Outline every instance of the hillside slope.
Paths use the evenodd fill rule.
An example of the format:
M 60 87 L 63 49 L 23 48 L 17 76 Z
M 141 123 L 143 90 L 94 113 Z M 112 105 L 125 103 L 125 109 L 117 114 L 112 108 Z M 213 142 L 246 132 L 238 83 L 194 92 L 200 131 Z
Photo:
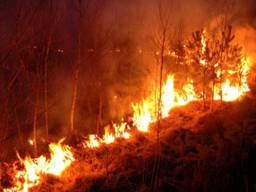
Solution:
M 191 103 L 186 106 L 173 109 L 170 113 L 169 118 L 165 119 L 160 122 L 161 129 L 160 134 L 160 161 L 159 184 L 158 191 L 253 191 L 252 187 L 255 183 L 256 173 L 256 100 L 248 97 L 234 103 L 224 103 L 221 108 L 217 103 L 212 111 L 203 109 L 200 103 Z M 97 149 L 85 149 L 79 146 L 74 147 L 76 160 L 70 168 L 65 172 L 61 178 L 46 176 L 42 184 L 33 189 L 33 191 L 73 191 L 77 192 L 90 191 L 96 192 L 99 191 L 105 192 L 110 191 L 151 191 L 152 170 L 154 166 L 155 154 L 157 145 L 156 140 L 156 126 L 152 124 L 150 132 L 145 134 L 134 132 L 134 136 L 128 140 L 120 140 L 110 145 L 103 146 Z

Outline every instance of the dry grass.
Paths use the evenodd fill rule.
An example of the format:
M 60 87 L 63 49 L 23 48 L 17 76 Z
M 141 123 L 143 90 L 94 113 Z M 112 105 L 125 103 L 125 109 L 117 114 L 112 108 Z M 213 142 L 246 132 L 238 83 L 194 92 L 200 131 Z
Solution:
M 169 118 L 161 121 L 160 143 L 161 157 L 159 181 L 158 191 L 245 191 L 250 188 L 251 184 L 256 176 L 253 172 L 256 172 L 255 168 L 256 158 L 250 154 L 256 147 L 255 140 L 256 142 L 256 99 L 244 98 L 243 100 L 235 103 L 225 103 L 221 108 L 216 106 L 212 112 L 203 109 L 199 103 L 192 103 L 185 107 L 182 107 L 172 110 Z M 134 136 L 129 140 L 120 140 L 113 144 L 101 147 L 97 149 L 87 149 L 74 147 L 76 162 L 65 172 L 61 178 L 49 176 L 45 176 L 44 181 L 41 185 L 33 189 L 33 191 L 55 192 L 60 191 L 80 192 L 87 191 L 95 192 L 100 191 L 120 191 L 131 192 L 138 191 L 142 192 L 151 191 L 150 187 L 156 142 L 155 137 L 155 128 L 153 124 L 150 133 L 144 134 L 134 132 Z

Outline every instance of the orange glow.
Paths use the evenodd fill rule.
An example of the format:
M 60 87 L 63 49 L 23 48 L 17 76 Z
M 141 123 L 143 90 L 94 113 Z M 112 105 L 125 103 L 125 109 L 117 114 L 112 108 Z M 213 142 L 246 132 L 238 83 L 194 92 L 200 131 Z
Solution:
M 90 136 L 89 134 L 89 139 L 90 140 L 86 141 L 87 146 L 90 148 L 99 147 L 100 145 L 99 139 L 98 139 L 96 135 L 92 134 Z
M 118 138 L 130 139 L 130 133 L 127 132 L 128 126 L 126 122 L 122 122 L 119 124 L 115 123 L 112 128 L 110 125 L 107 125 L 104 129 L 104 134 L 101 138 L 96 135 L 93 134 L 89 135 L 89 140 L 84 142 L 87 143 L 83 146 L 86 146 L 90 148 L 95 148 L 100 147 L 101 144 L 110 144 L 114 142 Z
M 152 104 L 154 105 L 155 104 L 149 101 L 143 100 L 142 103 L 131 104 L 134 111 L 133 118 L 134 123 L 139 131 L 146 132 L 148 131 L 148 128 L 150 124 L 152 121 L 152 113 L 154 114 L 154 112 L 152 112 Z
M 105 129 L 105 135 L 104 133 L 102 143 L 104 143 L 109 144 L 114 142 L 115 141 L 115 137 L 114 134 L 111 133 L 108 127 L 106 128 Z
M 104 133 L 101 137 L 95 134 L 89 134 L 88 139 L 83 142 L 83 147 L 93 148 L 97 148 L 101 146 L 113 143 L 120 138 L 125 139 L 129 139 L 131 136 L 130 128 L 133 127 L 142 132 L 148 132 L 150 125 L 158 120 L 158 113 L 160 113 L 160 118 L 167 118 L 171 109 L 178 106 L 182 106 L 188 104 L 189 102 L 199 100 L 193 85 L 193 81 L 188 79 L 186 83 L 181 90 L 176 90 L 174 82 L 175 78 L 174 74 L 169 74 L 163 84 L 162 88 L 161 99 L 158 98 L 160 94 L 158 95 L 153 91 L 149 96 L 145 98 L 140 102 L 132 104 L 133 115 L 132 116 L 132 123 L 128 123 L 123 120 L 119 123 L 109 124 L 104 129 Z M 41 181 L 41 176 L 44 174 L 50 174 L 58 176 L 61 176 L 62 172 L 75 160 L 71 151 L 70 147 L 61 144 L 63 140 L 61 140 L 56 144 L 49 144 L 50 155 L 50 159 L 43 155 L 37 158 L 26 157 L 22 159 L 18 156 L 21 163 L 24 167 L 22 170 L 17 170 L 14 179 L 15 184 L 13 188 L 4 189 L 4 192 L 28 192 L 30 188 L 38 185 Z M 214 95 L 214 100 L 220 100 L 221 98 L 225 101 L 234 101 L 238 99 L 247 92 L 250 91 L 247 82 L 247 77 L 251 61 L 245 57 L 241 61 L 241 68 L 237 71 L 228 71 L 229 75 L 235 74 L 239 74 L 239 83 L 233 83 L 234 79 L 225 79 L 223 83 L 216 84 L 213 91 Z M 204 57 L 207 47 L 207 43 L 211 42 L 206 40 L 206 32 L 203 30 L 201 38 L 201 43 L 199 63 L 205 67 L 207 61 Z M 34 145 L 34 141 L 30 138 L 28 141 L 30 145 Z M 175 56 L 175 53 L 169 51 L 167 54 Z M 216 71 L 217 77 L 220 77 L 220 71 Z M 160 52 L 156 52 L 157 56 Z M 218 66 L 217 62 L 214 66 Z M 160 105 L 160 109 L 156 108 Z M 114 96 L 115 99 L 118 96 Z
M 50 158 L 49 159 L 45 156 L 43 155 L 39 157 L 34 159 L 28 156 L 23 159 L 18 156 L 22 165 L 24 165 L 24 169 L 17 171 L 17 172 L 14 179 L 15 185 L 14 187 L 6 189 L 4 189 L 4 192 L 28 192 L 30 188 L 31 188 L 38 185 L 41 181 L 41 176 L 44 174 L 51 174 L 56 176 L 60 176 L 65 169 L 70 166 L 73 161 L 75 160 L 69 146 L 63 145 L 62 146 L 63 139 L 57 143 L 55 144 L 53 143 L 49 145 L 50 154 Z
M 202 46 L 201 51 L 202 55 L 204 55 L 206 51 L 206 32 L 204 29 L 201 36 L 201 48 Z M 206 65 L 206 61 L 203 57 L 202 59 L 199 60 L 201 61 L 199 61 L 201 65 Z
M 169 112 L 173 107 L 177 106 L 181 106 L 186 104 L 192 101 L 197 99 L 194 90 L 193 83 L 194 82 L 190 81 L 185 85 L 184 85 L 182 89 L 183 93 L 181 96 L 176 90 L 175 92 L 174 83 L 174 77 L 173 75 L 169 75 L 166 81 L 163 86 L 162 90 L 161 105 L 161 112 L 162 118 L 164 118 L 168 117 L 169 113 Z M 157 114 L 155 109 L 156 103 L 153 98 L 154 98 L 154 94 L 152 93 L 151 97 L 148 98 L 143 100 L 142 103 L 137 103 L 132 105 L 132 107 L 134 111 L 133 118 L 134 124 L 137 128 L 138 130 L 143 132 L 147 132 L 149 128 L 149 125 L 157 120 Z
M 215 87 L 214 92 L 214 100 L 220 100 L 221 98 L 220 91 L 221 93 L 220 88 L 222 91 L 222 97 L 223 101 L 234 101 L 236 100 L 250 90 L 249 89 L 247 82 L 247 77 L 249 69 L 250 61 L 249 59 L 244 57 L 241 62 L 241 66 L 240 77 L 241 75 L 240 83 L 235 83 L 237 84 L 232 85 L 230 80 L 228 78 L 223 84 L 222 82 L 221 88 L 217 87 Z M 229 71 L 230 74 L 234 73 L 232 72 L 234 71 Z M 218 72 L 217 73 L 218 75 Z
M 161 101 L 162 99 L 161 108 L 161 113 L 163 118 L 164 118 L 168 117 L 169 113 L 169 110 L 174 106 L 175 102 L 175 98 L 174 83 L 174 76 L 168 76 L 165 84 L 162 89 L 162 96 Z
M 24 169 L 17 172 L 14 179 L 16 185 L 12 188 L 4 189 L 4 192 L 12 192 L 16 191 L 21 192 L 27 192 L 31 188 L 39 184 L 40 183 L 42 174 L 50 174 L 60 176 L 62 173 L 74 160 L 73 154 L 68 146 L 61 145 L 62 140 L 56 144 L 49 144 L 50 154 L 50 158 L 48 159 L 43 155 L 37 158 L 33 159 L 27 156 L 24 160 L 20 158 L 21 164 L 24 165 Z M 181 91 L 176 91 L 174 85 L 174 75 L 169 75 L 162 88 L 161 109 L 162 118 L 167 118 L 172 107 L 181 106 L 198 99 L 194 90 L 193 81 L 189 80 L 183 87 Z M 150 124 L 157 121 L 157 114 L 156 110 L 157 102 L 155 99 L 155 93 L 153 92 L 148 98 L 144 99 L 139 103 L 132 104 L 133 114 L 133 124 L 140 132 L 148 132 Z M 122 119 L 122 122 L 106 126 L 104 135 L 100 138 L 99 136 L 93 134 L 89 135 L 88 140 L 85 141 L 85 147 L 92 148 L 97 148 L 104 144 L 110 144 L 116 141 L 117 138 L 129 139 L 131 136 L 129 132 L 130 127 Z M 250 61 L 246 58 L 242 59 L 241 78 L 240 84 L 232 85 L 230 80 L 228 78 L 221 86 L 224 101 L 232 101 L 236 100 L 246 92 L 249 91 L 247 83 L 247 77 Z M 220 90 L 217 86 L 214 90 L 215 95 L 214 100 L 220 100 Z

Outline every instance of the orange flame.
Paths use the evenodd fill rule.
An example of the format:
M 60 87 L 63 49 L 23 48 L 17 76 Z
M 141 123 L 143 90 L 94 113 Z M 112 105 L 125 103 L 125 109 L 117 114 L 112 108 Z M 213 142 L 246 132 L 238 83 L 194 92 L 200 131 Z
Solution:
M 50 154 L 50 158 L 48 159 L 44 156 L 43 155 L 37 158 L 33 159 L 29 156 L 24 159 L 20 158 L 19 154 L 18 156 L 22 165 L 24 165 L 24 169 L 17 172 L 14 179 L 15 183 L 15 186 L 11 188 L 4 189 L 4 192 L 28 192 L 30 188 L 31 188 L 38 185 L 39 184 L 41 180 L 41 176 L 44 174 L 51 174 L 56 176 L 60 176 L 65 169 L 70 166 L 73 161 L 75 160 L 69 146 L 63 145 L 62 146 L 63 139 L 56 143 L 57 144 L 51 143 L 49 146 Z
M 214 100 L 220 100 L 221 98 L 220 92 L 222 91 L 222 97 L 223 101 L 234 101 L 236 100 L 250 90 L 249 89 L 247 82 L 247 77 L 250 66 L 250 62 L 249 58 L 247 58 L 243 57 L 241 62 L 241 66 L 240 77 L 241 75 L 240 83 L 237 83 L 233 85 L 231 85 L 231 81 L 228 79 L 224 82 L 222 83 L 221 88 L 217 87 L 215 87 L 214 92 Z M 228 72 L 231 74 L 234 72 L 232 71 Z
M 75 160 L 69 146 L 62 145 L 63 138 L 56 144 L 49 144 L 50 154 L 50 158 L 48 159 L 43 155 L 37 158 L 33 159 L 29 157 L 22 159 L 18 156 L 22 165 L 24 165 L 24 169 L 17 171 L 14 178 L 15 183 L 14 187 L 5 189 L 4 192 L 28 192 L 30 188 L 38 185 L 41 181 L 41 176 L 44 174 L 50 174 L 60 176 L 65 169 L 70 166 L 73 161 Z M 142 132 L 147 132 L 151 123 L 155 122 L 157 119 L 157 114 L 161 111 L 161 118 L 165 118 L 169 116 L 169 111 L 174 107 L 181 106 L 198 99 L 194 90 L 193 81 L 189 80 L 186 85 L 183 86 L 181 94 L 175 89 L 174 82 L 174 75 L 169 75 L 162 88 L 160 108 L 157 110 L 158 102 L 154 92 L 147 98 L 138 103 L 132 104 L 133 114 L 133 122 L 135 127 Z M 224 101 L 233 101 L 237 99 L 250 89 L 247 83 L 247 76 L 249 69 L 249 65 L 250 63 L 248 58 L 243 58 L 241 63 L 240 82 L 232 86 L 230 79 L 226 79 L 220 86 L 214 88 L 214 100 L 221 100 L 220 92 L 222 92 L 222 97 Z M 105 132 L 102 138 L 94 134 L 89 135 L 88 140 L 85 141 L 84 146 L 91 148 L 95 148 L 99 147 L 103 144 L 110 144 L 116 141 L 117 138 L 130 139 L 129 126 L 126 122 L 123 121 L 118 124 L 109 125 L 105 127 Z M 205 54 L 207 45 L 205 33 L 203 30 L 201 40 L 201 52 L 203 56 Z M 199 61 L 201 65 L 206 65 L 206 59 L 202 57 Z M 29 140 L 29 144 L 33 145 L 33 141 Z M 175 55 L 170 52 L 169 55 Z M 221 72 L 217 71 L 217 75 Z M 234 73 L 232 70 L 230 74 Z
M 173 107 L 178 106 L 184 105 L 192 101 L 197 99 L 194 91 L 193 82 L 189 80 L 188 84 L 183 87 L 183 91 L 184 93 L 183 95 L 177 94 L 179 93 L 175 91 L 174 84 L 174 77 L 173 75 L 169 75 L 166 82 L 163 86 L 162 90 L 161 105 L 161 109 L 162 118 L 164 118 L 168 117 L 169 113 L 169 112 Z M 154 99 L 153 94 L 149 98 L 142 101 L 142 103 L 137 103 L 132 105 L 133 111 L 134 109 L 133 120 L 135 125 L 139 131 L 146 132 L 148 131 L 150 123 L 155 122 L 157 119 L 155 107 L 157 102 L 152 99 L 153 97 Z
M 83 146 L 86 146 L 90 148 L 96 148 L 100 146 L 102 144 L 110 144 L 114 142 L 118 138 L 130 139 L 130 135 L 127 131 L 129 128 L 126 122 L 122 122 L 119 124 L 115 123 L 112 128 L 113 130 L 111 133 L 111 127 L 112 126 L 108 125 L 103 129 L 105 129 L 105 133 L 104 134 L 101 138 L 96 135 L 93 134 L 89 135 L 89 140 L 84 142 L 87 143 Z

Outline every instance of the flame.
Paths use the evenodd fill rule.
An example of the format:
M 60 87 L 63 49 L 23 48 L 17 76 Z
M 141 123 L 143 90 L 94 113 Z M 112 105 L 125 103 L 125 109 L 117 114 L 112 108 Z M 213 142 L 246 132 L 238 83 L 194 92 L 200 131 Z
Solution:
M 92 148 L 99 147 L 100 143 L 98 138 L 97 135 L 91 134 L 89 135 L 89 139 L 90 140 L 86 141 L 86 145 L 90 148 Z
M 202 32 L 201 39 L 201 47 L 202 45 L 201 52 L 204 54 L 206 51 L 206 31 L 205 28 Z
M 220 86 L 216 87 L 214 87 L 214 100 L 221 100 L 221 97 L 223 101 L 234 101 L 241 97 L 244 93 L 249 91 L 249 88 L 247 82 L 247 76 L 250 66 L 250 62 L 248 58 L 247 57 L 243 57 L 239 63 L 240 67 L 238 73 L 241 79 L 240 78 L 240 83 L 236 83 L 235 85 L 232 85 L 230 79 L 227 79 L 223 82 L 222 82 Z M 206 30 L 203 30 L 201 36 L 201 53 L 202 55 L 199 61 L 199 63 L 204 67 L 207 63 L 206 58 L 205 60 L 204 56 L 206 52 L 207 43 L 206 36 Z M 221 73 L 220 69 L 216 73 L 217 77 L 219 78 L 221 74 Z M 228 73 L 230 74 L 234 74 L 237 72 L 235 71 L 229 70 Z M 215 66 L 218 66 L 218 63 L 216 63 Z
M 192 101 L 198 100 L 198 99 L 194 90 L 193 81 L 191 80 L 189 80 L 187 84 L 183 86 L 182 91 L 183 89 L 184 94 L 182 95 L 178 95 L 177 93 L 177 100 L 178 100 L 176 105 L 179 106 L 185 105 Z
M 4 192 L 28 192 L 30 188 L 31 188 L 38 185 L 41 181 L 41 176 L 44 174 L 49 174 L 57 176 L 60 176 L 65 169 L 70 166 L 73 161 L 75 160 L 69 146 L 63 145 L 62 146 L 63 139 L 58 142 L 59 143 L 54 144 L 54 143 L 49 144 L 50 156 L 49 160 L 43 155 L 39 157 L 34 159 L 29 156 L 24 159 L 23 159 L 18 155 L 20 162 L 24 167 L 22 170 L 18 170 L 14 178 L 14 187 L 10 188 L 4 189 Z
M 177 92 L 174 87 L 174 77 L 173 75 L 169 75 L 162 89 L 161 104 L 161 112 L 162 118 L 164 118 L 168 117 L 169 113 L 169 112 L 173 107 L 177 106 L 181 106 L 186 104 L 192 101 L 197 99 L 195 94 L 193 85 L 193 81 L 188 81 L 188 83 L 187 84 L 183 86 L 182 91 L 184 92 L 182 95 Z M 133 104 L 132 107 L 134 111 L 133 118 L 134 124 L 137 128 L 139 131 L 146 132 L 149 130 L 149 125 L 157 120 L 156 105 L 157 101 L 154 100 L 154 95 L 152 92 L 152 95 L 147 99 L 145 99 L 140 103 Z
M 68 146 L 61 145 L 62 140 L 56 144 L 49 144 L 50 153 L 50 157 L 48 160 L 44 155 L 34 159 L 27 157 L 24 160 L 19 158 L 22 165 L 24 165 L 24 169 L 17 171 L 14 179 L 16 185 L 12 188 L 4 189 L 4 192 L 12 192 L 16 191 L 21 192 L 27 192 L 31 188 L 39 184 L 41 180 L 41 176 L 44 174 L 50 174 L 58 176 L 74 161 L 74 157 Z M 181 106 L 198 99 L 195 92 L 192 80 L 188 80 L 187 84 L 184 85 L 181 91 L 175 90 L 174 81 L 174 75 L 169 75 L 162 88 L 162 94 L 160 107 L 162 118 L 168 117 L 169 111 L 174 107 Z M 154 92 L 150 96 L 142 100 L 142 102 L 132 104 L 132 108 L 134 112 L 132 118 L 133 122 L 133 126 L 142 132 L 148 132 L 150 124 L 157 121 L 157 113 L 156 107 L 158 105 Z M 250 89 L 247 84 L 247 77 L 250 62 L 248 58 L 242 58 L 241 69 L 241 82 L 237 84 L 233 85 L 229 79 L 222 83 L 220 87 L 216 87 L 214 90 L 215 95 L 213 100 L 220 100 L 220 88 L 222 91 L 224 101 L 233 101 L 237 99 Z M 105 128 L 105 132 L 102 138 L 94 134 L 89 135 L 88 140 L 86 140 L 84 146 L 90 148 L 95 148 L 99 147 L 103 144 L 110 144 L 116 141 L 117 138 L 129 139 L 131 135 L 129 134 L 130 126 L 123 119 L 122 122 L 111 125 L 107 125 Z M 230 75 L 235 72 L 229 71 Z
M 96 148 L 100 146 L 102 144 L 110 144 L 114 142 L 118 138 L 130 139 L 130 133 L 127 132 L 127 129 L 129 129 L 129 127 L 126 122 L 123 121 L 119 124 L 115 123 L 111 128 L 111 125 L 107 125 L 104 129 L 105 130 L 104 134 L 101 139 L 99 136 L 93 134 L 89 135 L 89 140 L 85 141 L 84 147 L 85 146 L 86 146 L 90 148 Z
M 176 90 L 174 84 L 175 75 L 168 75 L 166 80 L 162 88 L 161 99 L 157 98 L 156 93 L 152 92 L 148 97 L 137 103 L 132 103 L 133 115 L 132 119 L 133 125 L 139 131 L 148 133 L 150 124 L 158 120 L 158 115 L 161 114 L 160 118 L 165 118 L 169 116 L 169 111 L 175 107 L 184 105 L 195 100 L 199 100 L 195 92 L 192 80 L 188 80 L 181 90 Z M 61 144 L 63 140 L 61 140 L 56 144 L 49 144 L 50 154 L 50 159 L 43 155 L 34 159 L 30 157 L 22 159 L 18 156 L 21 163 L 24 167 L 22 170 L 17 170 L 14 179 L 15 185 L 11 188 L 4 189 L 4 192 L 28 192 L 30 188 L 38 185 L 41 181 L 41 176 L 44 174 L 50 174 L 60 176 L 65 169 L 70 166 L 73 161 L 75 160 L 69 146 L 65 146 Z M 225 101 L 232 101 L 236 100 L 249 90 L 247 82 L 247 77 L 251 62 L 247 57 L 241 58 L 241 68 L 237 71 L 227 71 L 230 75 L 238 73 L 241 81 L 238 83 L 232 84 L 232 79 L 227 79 L 219 85 L 214 87 L 214 100 L 220 100 L 221 98 Z M 118 138 L 129 139 L 131 136 L 129 132 L 131 126 L 122 119 L 121 123 L 108 124 L 104 129 L 104 133 L 102 138 L 95 134 L 90 134 L 87 140 L 83 143 L 84 147 L 93 148 L 97 148 L 104 144 L 110 144 L 116 141 Z M 201 37 L 200 61 L 201 66 L 205 66 L 207 62 L 204 56 L 207 50 L 206 30 L 203 30 Z M 175 56 L 175 52 L 168 51 L 168 55 Z M 217 77 L 220 77 L 220 71 L 216 71 Z M 30 139 L 28 142 L 32 145 L 35 143 Z M 159 51 L 155 53 L 159 56 Z M 218 66 L 217 62 L 214 66 Z M 160 105 L 160 109 L 156 108 Z
M 105 134 L 103 136 L 102 144 L 103 143 L 109 144 L 114 142 L 115 141 L 115 137 L 113 133 L 110 132 L 110 128 L 108 127 L 106 128 L 105 129 Z
M 169 113 L 169 111 L 173 106 L 175 103 L 175 99 L 174 82 L 174 76 L 172 75 L 167 77 L 167 80 L 164 86 L 163 87 L 162 92 L 163 92 L 161 100 L 162 101 L 161 106 L 162 109 L 161 110 L 162 117 L 164 118 L 168 117 Z
M 149 109 L 152 109 L 152 102 L 145 100 L 144 99 L 140 105 L 140 103 L 132 104 L 132 107 L 134 111 L 133 118 L 134 123 L 139 131 L 146 132 L 148 131 L 148 128 L 153 119 L 152 116 L 152 110 Z
M 206 51 L 206 30 L 203 30 L 201 36 L 201 51 L 202 55 L 204 55 Z M 203 58 L 201 58 L 199 62 L 200 62 L 201 65 L 206 65 L 206 60 Z
M 243 57 L 241 61 L 241 67 L 240 72 L 239 72 L 241 77 L 240 82 L 233 85 L 232 85 L 230 80 L 228 79 L 224 82 L 221 84 L 221 88 L 217 87 L 215 87 L 214 92 L 214 100 L 220 100 L 221 98 L 221 91 L 222 93 L 222 100 L 225 101 L 234 101 L 236 100 L 247 92 L 249 91 L 249 87 L 247 83 L 247 77 L 250 66 L 250 62 L 251 63 L 249 58 Z M 230 74 L 236 73 L 233 71 L 229 71 L 229 75 Z M 217 71 L 217 75 L 221 74 L 219 73 L 221 72 Z

